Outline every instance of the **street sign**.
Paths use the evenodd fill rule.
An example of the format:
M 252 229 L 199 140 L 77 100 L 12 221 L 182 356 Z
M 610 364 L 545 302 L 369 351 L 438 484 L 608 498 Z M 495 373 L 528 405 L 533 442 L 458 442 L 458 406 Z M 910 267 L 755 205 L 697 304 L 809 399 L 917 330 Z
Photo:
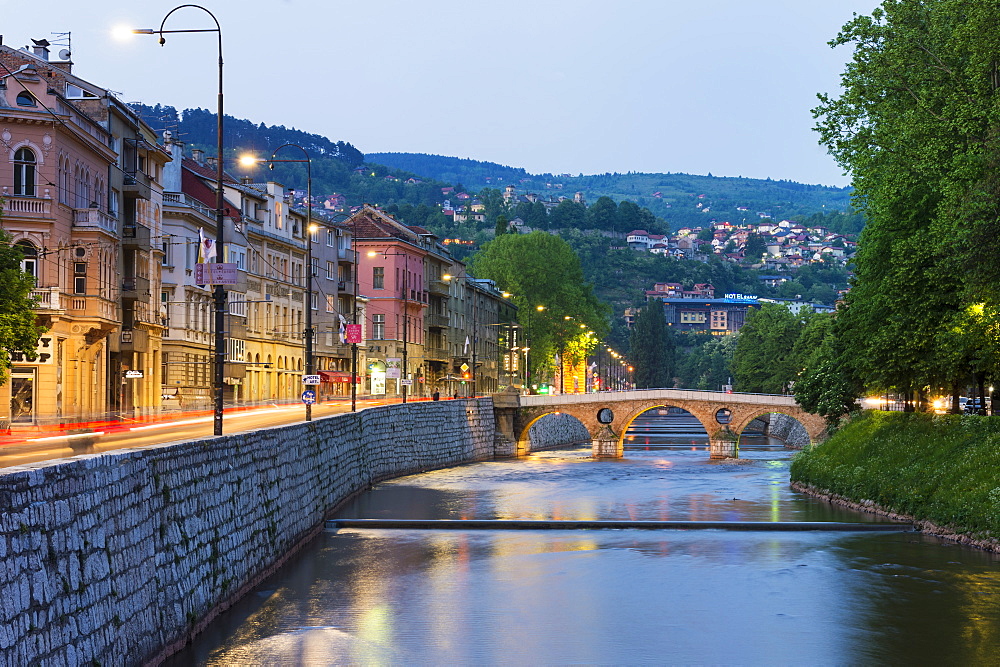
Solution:
M 413 379 L 401 379 L 401 385 L 404 386 L 412 386 L 413 384 Z
M 237 265 L 234 263 L 196 263 L 194 274 L 195 284 L 200 285 L 210 284 L 217 285 L 234 285 L 238 284 L 238 276 Z
M 302 375 L 302 384 L 307 385 L 317 385 L 321 384 L 321 376 L 317 374 L 312 375 Z
M 139 378 L 143 378 L 143 370 L 125 370 L 125 377 L 133 379 Z
M 464 372 L 468 371 L 470 367 L 465 363 L 463 363 L 460 367 L 460 369 Z
M 304 404 L 310 405 L 316 403 L 316 395 L 315 391 L 311 390 L 304 390 L 301 395 L 301 399 Z
M 362 334 L 362 325 L 358 324 L 348 324 L 345 326 L 346 332 L 346 337 L 345 339 L 347 344 L 359 344 L 363 343 Z

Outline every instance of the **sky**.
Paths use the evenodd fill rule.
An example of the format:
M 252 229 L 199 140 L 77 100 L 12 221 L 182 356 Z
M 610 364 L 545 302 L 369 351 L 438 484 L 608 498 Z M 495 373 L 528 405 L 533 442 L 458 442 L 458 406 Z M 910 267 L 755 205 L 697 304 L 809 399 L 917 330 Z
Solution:
M 201 0 L 222 25 L 225 113 L 260 123 L 290 127 L 350 143 L 363 152 L 422 152 L 496 162 L 537 173 L 676 172 L 793 180 L 803 183 L 846 186 L 851 180 L 818 143 L 811 112 L 818 92 L 836 92 L 851 49 L 827 45 L 854 13 L 870 14 L 879 0 L 507 0 L 503 2 L 452 0 L 345 2 L 338 0 Z M 218 44 L 214 33 L 169 35 L 161 48 L 154 35 L 115 39 L 114 27 L 158 28 L 168 12 L 183 3 L 46 0 L 43 11 L 24 12 L 22 0 L 0 0 L 3 44 L 19 48 L 40 37 L 55 41 L 54 33 L 71 32 L 74 74 L 120 94 L 124 101 L 216 110 Z M 210 15 L 191 7 L 173 11 L 164 29 L 214 28 Z

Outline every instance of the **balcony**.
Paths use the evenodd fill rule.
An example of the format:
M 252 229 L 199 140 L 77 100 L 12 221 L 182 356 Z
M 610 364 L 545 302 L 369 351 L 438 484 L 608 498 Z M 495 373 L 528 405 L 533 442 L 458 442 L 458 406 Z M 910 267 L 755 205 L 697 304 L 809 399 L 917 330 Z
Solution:
M 59 287 L 49 287 L 47 288 L 39 288 L 31 291 L 31 297 L 38 301 L 34 309 L 45 310 L 61 310 L 61 295 Z
M 425 322 L 429 327 L 442 328 L 447 328 L 449 325 L 449 319 L 447 315 L 432 313 L 423 315 Z
M 128 329 L 120 332 L 118 350 L 125 352 L 149 352 L 149 332 L 144 329 Z
M 128 276 L 123 278 L 122 285 L 122 298 L 131 299 L 139 299 L 144 298 L 150 295 L 150 279 L 137 276 Z
M 356 251 L 350 248 L 337 248 L 337 256 L 340 263 L 356 263 Z
M 134 173 L 125 173 L 123 180 L 122 191 L 126 197 L 137 198 L 148 200 L 151 198 L 150 178 L 145 174 L 138 171 Z
M 97 229 L 117 238 L 118 234 L 118 226 L 115 218 L 100 210 L 95 208 L 87 208 L 85 209 L 74 209 L 73 214 L 73 226 L 77 228 L 93 229 Z
M 448 350 L 444 348 L 432 347 L 428 345 L 425 345 L 424 350 L 424 359 L 432 361 L 439 361 L 446 362 L 450 360 L 450 354 Z
M 135 247 L 148 248 L 150 244 L 150 229 L 141 225 L 127 225 L 123 228 L 122 235 L 122 245 L 126 247 Z
M 431 294 L 442 296 L 450 296 L 449 283 L 441 280 L 432 279 L 428 281 L 428 289 Z
M 52 200 L 48 198 L 27 197 L 12 195 L 5 192 L 1 195 L 4 201 L 2 209 L 4 215 L 10 218 L 23 218 L 43 220 L 52 220 L 51 206 Z
M 213 222 L 216 218 L 216 211 L 194 198 L 186 194 L 180 193 L 163 193 L 164 205 L 181 208 L 188 208 L 196 211 Z

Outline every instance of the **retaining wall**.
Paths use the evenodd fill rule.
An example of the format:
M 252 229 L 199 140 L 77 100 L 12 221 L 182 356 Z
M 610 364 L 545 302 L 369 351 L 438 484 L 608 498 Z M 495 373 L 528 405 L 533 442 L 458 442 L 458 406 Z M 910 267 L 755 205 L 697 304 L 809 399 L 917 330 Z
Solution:
M 0 667 L 77 664 L 129 665 L 159 659 L 259 579 L 320 528 L 326 514 L 345 499 L 380 480 L 421 471 L 493 458 L 495 424 L 490 398 L 377 407 L 302 424 L 185 443 L 91 455 L 0 471 Z
M 810 437 L 804 426 L 798 421 L 792 417 L 779 413 L 772 413 L 770 416 L 770 422 L 769 435 L 777 438 L 783 441 L 786 447 L 791 448 L 800 449 L 806 446 L 810 443 Z
M 590 442 L 592 437 L 585 426 L 574 416 L 567 414 L 550 414 L 539 420 L 528 429 L 528 436 L 531 451 L 536 451 L 566 446 L 579 443 Z

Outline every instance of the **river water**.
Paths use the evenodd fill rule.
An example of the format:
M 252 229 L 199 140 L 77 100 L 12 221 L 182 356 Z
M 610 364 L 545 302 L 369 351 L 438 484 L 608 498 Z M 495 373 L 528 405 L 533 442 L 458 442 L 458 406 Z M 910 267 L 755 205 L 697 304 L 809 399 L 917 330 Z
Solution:
M 342 529 L 323 533 L 278 573 L 217 620 L 192 646 L 171 661 L 171 665 L 510 664 L 995 664 L 1000 663 L 1000 562 L 994 555 L 913 533 L 880 533 L 600 530 L 483 531 Z M 637 422 L 622 460 L 592 460 L 588 446 L 540 453 L 521 459 L 474 464 L 390 481 L 361 496 L 339 515 L 351 518 L 417 518 L 828 521 L 869 522 L 881 519 L 831 506 L 789 490 L 788 468 L 792 453 L 758 438 L 740 448 L 741 464 L 710 462 L 704 435 L 687 423 Z

